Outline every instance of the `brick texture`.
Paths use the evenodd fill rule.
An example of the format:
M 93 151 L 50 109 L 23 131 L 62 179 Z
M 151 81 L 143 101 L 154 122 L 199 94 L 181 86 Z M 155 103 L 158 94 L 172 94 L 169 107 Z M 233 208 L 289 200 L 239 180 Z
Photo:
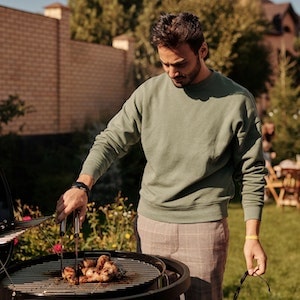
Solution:
M 38 135 L 68 133 L 78 129 L 82 129 L 85 124 L 97 120 L 108 120 L 117 112 L 133 89 L 133 75 L 131 71 L 134 58 L 134 42 L 128 39 L 129 48 L 125 50 L 102 45 L 75 41 L 70 39 L 69 23 L 70 11 L 66 7 L 60 5 L 48 6 L 45 10 L 45 16 L 29 13 L 0 6 L 0 100 L 7 99 L 9 95 L 16 94 L 28 105 L 34 107 L 34 112 L 27 114 L 3 127 L 2 134 L 12 131 L 17 132 L 20 126 L 23 125 L 22 135 Z M 56 19 L 55 12 L 59 13 Z

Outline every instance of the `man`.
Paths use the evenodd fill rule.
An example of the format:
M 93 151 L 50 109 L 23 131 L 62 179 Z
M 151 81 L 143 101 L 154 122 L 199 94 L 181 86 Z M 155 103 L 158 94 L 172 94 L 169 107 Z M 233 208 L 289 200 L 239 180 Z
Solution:
M 252 275 L 262 275 L 266 269 L 266 256 L 258 238 L 263 204 L 264 182 L 265 171 L 261 143 L 260 122 L 257 116 L 253 96 L 244 88 L 227 78 L 207 67 L 204 61 L 208 53 L 208 47 L 204 39 L 200 22 L 196 16 L 188 13 L 180 13 L 179 15 L 163 14 L 152 29 L 151 42 L 157 49 L 165 73 L 148 80 L 138 88 L 125 103 L 121 110 L 109 123 L 106 129 L 97 136 L 75 185 L 64 194 L 57 203 L 58 222 L 62 220 L 72 211 L 76 209 L 80 210 L 80 220 L 83 221 L 86 213 L 87 193 L 115 159 L 125 154 L 131 146 L 141 140 L 147 162 L 145 168 L 141 185 L 137 225 L 141 249 L 144 253 L 169 257 L 182 261 L 189 267 L 192 279 L 192 286 L 186 295 L 186 299 L 222 299 L 222 284 L 228 245 L 227 205 L 235 194 L 233 177 L 243 185 L 241 191 L 246 225 L 246 236 L 244 251 L 248 272 Z

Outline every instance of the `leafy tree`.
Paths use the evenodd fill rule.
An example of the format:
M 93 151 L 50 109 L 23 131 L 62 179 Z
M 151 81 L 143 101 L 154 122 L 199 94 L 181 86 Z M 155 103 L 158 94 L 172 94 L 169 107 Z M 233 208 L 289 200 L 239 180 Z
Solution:
M 137 5 L 138 1 L 132 1 L 131 5 L 127 1 L 109 0 L 69 0 L 68 4 L 72 12 L 71 19 L 71 37 L 76 40 L 105 44 L 106 45 L 111 45 L 113 37 L 114 37 L 127 32 L 134 23 Z
M 129 28 L 133 31 L 137 24 L 137 20 L 138 16 L 141 11 L 143 7 L 143 0 L 129 0 L 131 1 L 125 0 L 119 0 L 118 2 L 123 5 L 124 9 L 126 15 L 129 20 Z
M 18 95 L 9 95 L 7 99 L 1 101 L 0 104 L 0 132 L 1 134 L 3 124 L 7 124 L 13 120 L 15 118 L 19 118 L 17 117 L 23 116 L 28 112 L 32 112 L 32 108 L 31 106 L 27 106 L 25 105 L 25 101 L 21 100 Z
M 296 62 L 291 60 L 286 54 L 284 49 L 280 51 L 279 60 L 279 69 L 276 82 L 270 92 L 271 104 L 270 108 L 268 111 L 268 116 L 275 125 L 276 131 L 275 137 L 273 143 L 273 147 L 277 154 L 277 159 L 281 160 L 289 158 L 294 159 L 296 154 L 300 152 L 300 87 L 294 84 L 295 80 L 294 79 Z
M 300 85 L 300 55 L 296 57 L 292 57 L 292 60 L 295 61 L 295 85 Z M 299 48 L 299 52 L 300 54 L 300 50 Z M 300 42 L 300 37 L 299 40 Z
M 136 44 L 136 58 L 135 62 L 136 68 L 136 79 L 138 84 L 148 78 L 155 73 L 155 68 L 159 68 L 161 66 L 155 50 L 150 43 L 150 28 L 157 18 L 159 14 L 162 10 L 162 0 L 154 0 L 146 3 L 143 10 L 138 18 L 138 24 L 136 28 L 134 33 Z
M 295 39 L 294 46 L 295 50 L 299 52 L 300 50 L 300 37 L 298 37 Z
M 262 11 L 261 0 L 249 0 L 245 1 L 237 1 L 237 3 L 234 7 L 234 15 L 235 25 L 231 26 L 232 30 L 232 35 L 237 39 L 232 45 L 232 50 L 233 56 L 231 61 L 232 66 L 228 71 L 227 75 L 231 78 L 247 88 L 256 96 L 266 91 L 266 83 L 270 81 L 271 76 L 273 72 L 270 60 L 271 49 L 267 48 L 264 43 L 264 35 L 268 27 Z M 219 51 L 222 52 L 222 43 L 220 43 L 220 47 Z M 240 28 L 237 33 L 233 28 Z M 230 45 L 230 39 L 229 37 L 228 45 Z

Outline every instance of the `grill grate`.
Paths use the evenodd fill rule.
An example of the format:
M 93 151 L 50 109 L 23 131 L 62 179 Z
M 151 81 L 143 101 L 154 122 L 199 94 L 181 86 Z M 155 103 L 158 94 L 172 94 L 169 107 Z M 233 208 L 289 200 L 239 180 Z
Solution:
M 161 272 L 153 265 L 139 260 L 123 258 L 110 258 L 126 272 L 124 276 L 121 280 L 115 281 L 108 283 L 85 283 L 77 285 L 71 285 L 60 278 L 60 260 L 53 261 L 53 260 L 35 264 L 18 270 L 10 275 L 12 282 L 6 277 L 1 283 L 2 286 L 14 291 L 38 296 L 85 295 L 115 293 L 126 291 L 134 290 L 142 286 L 144 287 L 153 283 L 157 278 L 161 276 Z M 64 266 L 73 266 L 75 262 L 74 259 L 64 259 Z

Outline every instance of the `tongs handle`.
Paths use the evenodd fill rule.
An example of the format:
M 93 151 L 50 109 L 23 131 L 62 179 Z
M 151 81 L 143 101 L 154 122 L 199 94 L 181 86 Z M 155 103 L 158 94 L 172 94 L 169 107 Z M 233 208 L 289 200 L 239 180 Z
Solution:
M 76 279 L 76 284 L 79 284 L 79 275 L 78 258 L 78 244 L 80 229 L 79 211 L 75 211 L 74 214 L 74 229 L 75 247 L 75 269 L 76 275 L 77 281 Z
M 77 210 L 74 214 L 74 236 L 75 238 L 79 237 L 80 230 L 80 226 L 79 213 Z
M 66 220 L 65 218 L 62 222 L 61 220 L 60 227 L 60 236 L 63 237 L 65 235 L 66 231 Z
M 61 257 L 60 263 L 61 267 L 61 274 L 63 271 L 63 247 L 64 249 L 63 242 L 63 238 L 66 232 L 66 219 L 65 219 L 61 221 L 60 226 L 60 232 L 61 246 L 61 248 L 62 246 L 60 255 Z

